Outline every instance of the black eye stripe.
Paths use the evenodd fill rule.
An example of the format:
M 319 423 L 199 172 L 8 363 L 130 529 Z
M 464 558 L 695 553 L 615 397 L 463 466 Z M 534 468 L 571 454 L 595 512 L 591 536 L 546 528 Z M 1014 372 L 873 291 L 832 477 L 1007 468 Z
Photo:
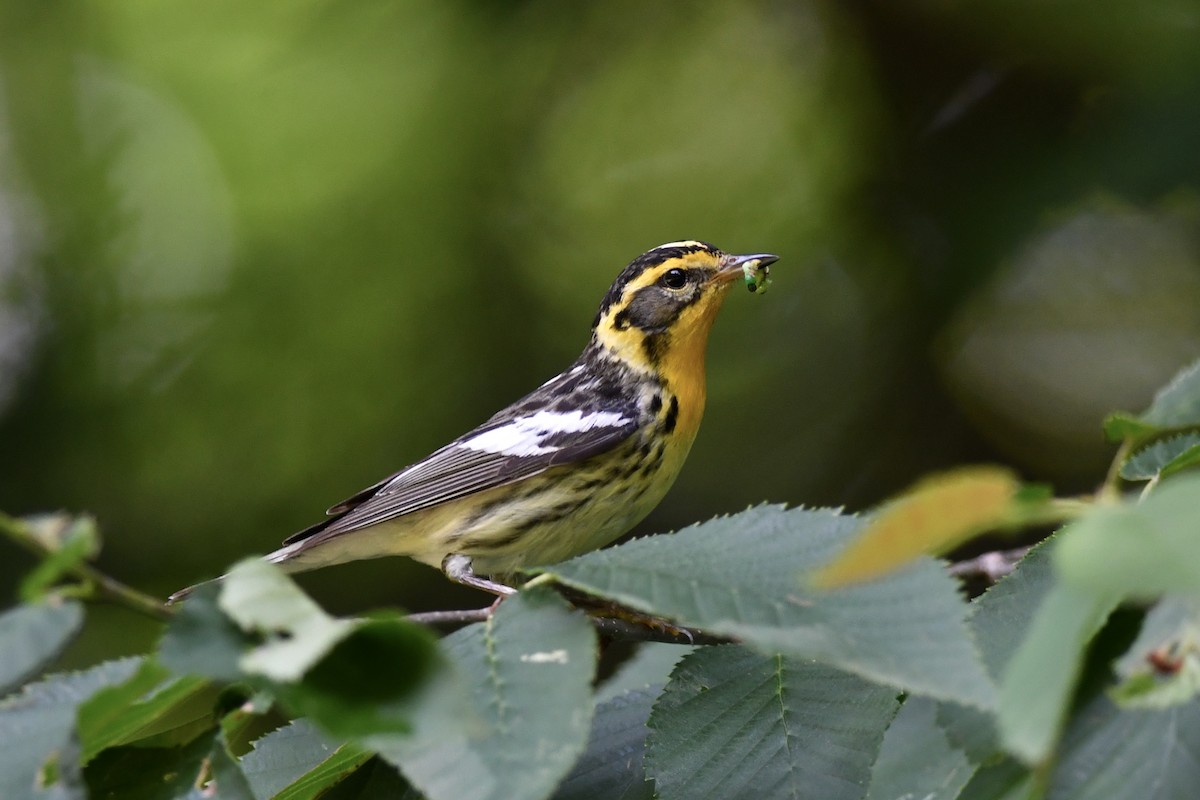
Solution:
M 688 291 L 669 291 L 661 285 L 665 274 L 654 284 L 644 286 L 634 291 L 623 309 L 617 313 L 614 323 L 620 331 L 634 326 L 647 334 L 658 334 L 667 331 L 684 309 L 698 301 L 703 294 L 698 288 Z M 687 278 L 700 280 L 706 271 L 698 270 L 683 270 Z
M 680 259 L 690 254 L 704 252 L 719 258 L 721 251 L 713 245 L 702 242 L 696 242 L 670 247 L 659 247 L 647 252 L 636 258 L 623 270 L 609 290 L 601 304 L 593 325 L 598 324 L 611 307 L 620 300 L 626 287 L 646 271 L 673 259 Z

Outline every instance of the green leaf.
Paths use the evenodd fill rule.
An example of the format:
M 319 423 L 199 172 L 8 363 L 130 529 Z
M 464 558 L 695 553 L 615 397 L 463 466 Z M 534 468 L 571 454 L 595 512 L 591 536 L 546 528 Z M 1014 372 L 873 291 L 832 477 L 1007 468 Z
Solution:
M 1065 536 L 1056 554 L 1056 565 L 1063 580 L 1082 590 L 1126 597 L 1153 597 L 1165 593 L 1200 594 L 1200 537 L 1195 534 L 1200 525 L 1200 475 L 1186 474 L 1165 482 L 1138 505 L 1107 506 L 1094 508 L 1070 528 L 1070 536 Z
M 311 722 L 301 719 L 268 734 L 255 742 L 253 749 L 240 760 L 240 766 L 257 799 L 296 800 L 307 797 L 316 797 L 351 774 L 372 756 L 360 745 L 341 743 L 318 730 Z
M 946 702 L 941 702 L 938 707 L 938 723 L 951 746 L 963 752 L 972 763 L 979 764 L 989 762 L 1002 752 L 994 714 L 974 708 Z
M 1086 646 L 1120 599 L 1075 591 L 1058 583 L 1054 568 L 1057 561 L 1056 550 L 1073 534 L 1074 525 L 1034 548 L 1017 566 L 1012 574 L 1000 581 L 972 604 L 971 624 L 989 673 L 1002 683 L 997 724 L 1004 746 L 1029 762 L 1043 759 L 1056 739 L 1081 667 Z M 992 719 L 971 710 L 944 704 L 939 710 L 939 719 L 951 744 L 964 750 L 977 763 L 993 756 L 998 745 Z
M 641 644 L 634 653 L 596 692 L 594 716 L 586 750 L 555 795 L 556 800 L 652 800 L 654 784 L 646 779 L 642 756 L 648 731 L 646 724 L 652 706 L 677 663 L 696 648 L 688 646 L 650 642 Z
M 595 700 L 599 704 L 630 691 L 643 689 L 653 686 L 661 686 L 665 684 L 676 664 L 695 648 L 688 646 L 650 642 L 639 644 L 632 656 L 617 669 L 596 691 Z
M 978 770 L 959 796 L 958 800 L 1030 800 L 1041 797 L 1035 791 L 1035 775 L 1016 761 L 1005 760 L 998 763 L 984 766 Z
M 1160 440 L 1146 446 L 1125 461 L 1120 470 L 1120 476 L 1126 480 L 1148 480 L 1161 478 L 1188 468 L 1200 463 L 1200 433 L 1190 432 Z
M 1159 391 L 1148 409 L 1139 415 L 1113 414 L 1105 423 L 1105 431 L 1110 440 L 1117 441 L 1126 438 L 1138 438 L 1169 430 L 1200 426 L 1200 360 L 1177 374 L 1168 385 Z
M 159 662 L 177 674 L 206 676 L 212 679 L 231 682 L 244 679 L 239 664 L 242 654 L 254 645 L 256 639 L 241 631 L 218 607 L 216 600 L 221 588 L 214 583 L 197 587 L 187 600 L 178 606 L 159 643 L 157 657 Z
M 1200 424 L 1200 360 L 1178 372 L 1170 383 L 1157 393 L 1150 407 L 1140 415 L 1141 421 L 1162 428 L 1176 428 Z
M 274 796 L 273 800 L 307 800 L 311 798 L 322 797 L 329 788 L 340 783 L 373 757 L 373 753 L 354 743 L 345 743 L 331 757 Z
M 1138 637 L 1126 653 L 1114 666 L 1124 680 L 1109 693 L 1121 708 L 1156 709 L 1191 701 L 1200 695 L 1200 603 L 1193 599 L 1166 598 L 1147 613 Z
M 29 679 L 58 655 L 80 630 L 84 616 L 82 604 L 72 600 L 51 599 L 39 602 L 23 604 L 0 615 L 0 696 Z
M 295 682 L 352 632 L 355 627 L 353 621 L 336 619 L 327 614 L 295 585 L 279 568 L 259 558 L 242 560 L 230 570 L 222 583 L 218 601 L 219 606 L 242 630 L 263 636 L 264 642 L 242 655 L 238 664 L 245 673 L 262 675 L 278 682 Z
M 660 686 L 628 690 L 597 704 L 586 750 L 554 795 L 554 800 L 654 800 L 654 784 L 647 780 L 643 764 L 648 719 L 654 702 L 662 691 Z M 676 646 L 676 651 L 687 651 Z
M 1001 679 L 1013 654 L 1027 634 L 1032 619 L 1056 583 L 1052 554 L 1060 535 L 1056 534 L 1037 545 L 1018 563 L 1012 572 L 992 586 L 972 603 L 969 620 L 981 653 L 983 662 L 990 675 L 997 681 Z
M 349 777 L 336 785 L 320 796 L 321 800 L 423 800 L 423 798 L 411 788 L 395 767 L 378 757 L 373 757 Z
M 894 800 L 898 798 L 921 798 L 925 800 L 954 800 L 975 772 L 977 765 L 971 763 L 964 752 L 951 746 L 937 720 L 937 703 L 925 698 L 911 698 L 905 702 L 888 728 L 872 771 L 868 800 Z
M 1034 547 L 1016 566 L 1012 573 L 1000 580 L 972 602 L 969 620 L 985 666 L 992 678 L 998 682 L 1003 678 L 1010 659 L 1026 636 L 1038 609 L 1056 582 L 1051 555 L 1056 537 L 1052 537 Z M 938 712 L 938 719 L 952 745 L 963 750 L 973 762 L 980 763 L 992 758 L 1000 748 L 994 717 L 973 708 L 950 703 L 941 703 Z
M 1008 667 L 1001 690 L 999 726 L 1006 748 L 1027 763 L 1037 763 L 1049 756 L 1062 723 L 1064 711 L 1081 667 L 1084 648 L 1120 601 L 1130 596 L 1150 596 L 1170 592 L 1200 592 L 1200 537 L 1195 536 L 1200 508 L 1200 476 L 1189 475 L 1170 480 L 1138 506 L 1106 506 L 1092 509 L 1060 535 L 1053 560 L 1062 581 L 1050 593 Z
M 390 611 L 362 619 L 342 620 L 330 617 L 298 589 L 278 568 L 255 559 L 237 565 L 220 586 L 199 586 L 182 605 L 176 619 L 169 625 L 159 649 L 160 660 L 177 672 L 203 674 L 229 681 L 248 680 L 272 693 L 295 714 L 309 716 L 331 734 L 347 738 L 383 732 L 403 731 L 408 728 L 409 698 L 434 666 L 435 640 L 427 630 Z
M 658 796 L 665 800 L 707 797 L 768 799 L 773 798 L 819 797 L 823 800 L 858 800 L 865 796 L 872 768 L 888 725 L 898 708 L 895 692 L 840 671 L 801 659 L 762 655 L 742 646 L 702 647 L 681 661 L 650 716 L 646 758 L 647 774 L 655 780 Z
M 424 688 L 413 715 L 412 734 L 369 737 L 365 743 L 400 768 L 407 778 L 431 800 L 458 800 L 465 797 L 481 800 L 531 800 L 548 797 L 584 749 L 592 715 L 591 683 L 597 651 L 593 626 L 551 590 L 531 587 L 505 600 L 490 620 L 460 630 L 442 640 L 439 649 L 453 671 L 445 671 Z
M 101 690 L 81 705 L 78 714 L 78 728 L 82 751 L 81 759 L 85 764 L 105 749 L 179 731 L 183 740 L 215 724 L 214 704 L 219 690 L 200 677 L 172 677 L 164 667 L 146 658 L 135 674 L 123 684 Z
M 1159 477 L 1164 478 L 1194 467 L 1200 466 L 1200 443 L 1180 453 L 1162 468 Z
M 1073 721 L 1064 739 L 1061 753 L 1055 765 L 1047 795 L 1049 800 L 1193 800 L 1200 782 L 1200 701 L 1154 711 L 1121 711 L 1107 698 L 1102 695 L 1094 699 Z
M 224 800 L 257 800 L 247 779 L 236 760 L 229 751 L 228 744 L 222 731 L 217 730 L 213 738 L 213 742 L 209 757 L 209 765 L 211 780 L 205 788 L 206 793 Z
M 345 738 L 360 737 L 376 733 L 400 732 L 410 730 L 411 700 L 419 687 L 437 668 L 435 640 L 427 630 L 406 621 L 399 614 L 390 613 L 373 618 L 355 621 L 353 629 L 315 664 L 298 684 L 273 684 L 273 690 L 282 702 L 296 713 L 309 716 L 331 734 Z
M 9 800 L 48 796 L 43 792 L 36 791 L 34 787 L 45 786 L 57 777 L 59 787 L 71 782 L 79 772 L 78 755 L 72 743 L 78 707 L 100 689 L 122 683 L 130 678 L 140 666 L 140 659 L 130 658 L 101 664 L 82 672 L 52 675 L 39 682 L 25 686 L 21 692 L 0 701 L 0 789 L 0 799 Z
M 1149 671 L 1132 676 L 1110 691 L 1110 697 L 1123 709 L 1162 709 L 1192 701 L 1200 694 L 1200 661 L 1195 652 L 1188 652 L 1168 674 L 1158 675 Z
M 778 506 L 760 506 L 732 517 L 722 517 L 676 533 L 639 539 L 544 569 L 567 585 L 651 614 L 668 617 L 681 624 L 737 638 L 766 652 L 810 658 L 913 693 L 988 708 L 994 703 L 994 687 L 982 667 L 965 619 L 969 607 L 940 563 L 924 558 L 903 570 L 874 582 L 823 592 L 800 585 L 798 577 L 830 561 L 864 525 L 860 520 L 827 510 L 786 510 Z
M 198 780 L 208 773 L 215 735 L 198 737 L 186 745 L 168 748 L 147 748 L 127 746 L 104 751 L 88 765 L 85 772 L 90 800 L 206 800 L 206 796 L 196 787 Z M 220 800 L 225 800 L 225 794 L 219 794 Z
M 926 477 L 871 515 L 862 532 L 831 562 L 813 573 L 813 585 L 823 588 L 846 585 L 881 576 L 910 562 L 919 556 L 941 553 L 990 528 L 999 527 L 1016 518 L 1021 509 L 1018 500 L 1020 485 L 1012 470 L 989 466 L 972 466 Z
M 1026 763 L 1040 763 L 1049 756 L 1060 732 L 1068 704 L 1082 667 L 1086 647 L 1119 603 L 1118 597 L 1087 592 L 1060 583 L 1050 590 L 1038 611 L 1026 635 L 1009 662 L 1001 685 L 998 712 L 998 728 L 1005 748 Z
M 1193 633 L 1200 625 L 1200 602 L 1189 598 L 1168 597 L 1153 606 L 1144 617 L 1138 636 L 1125 653 L 1114 664 L 1115 672 L 1124 679 L 1144 670 L 1148 662 L 1148 657 L 1151 651 L 1169 649 L 1175 643 Z
M 36 602 L 65 575 L 80 564 L 96 555 L 100 548 L 100 538 L 94 519 L 88 516 L 74 517 L 64 514 L 51 514 L 22 520 L 25 530 L 47 554 L 21 582 L 19 594 L 24 602 Z
M 267 692 L 261 691 L 253 694 L 238 706 L 222 716 L 219 725 L 231 752 L 238 753 L 245 753 L 249 751 L 252 743 L 266 734 L 280 727 L 277 719 L 272 725 L 267 716 L 275 702 L 274 697 Z
M 1151 437 L 1161 432 L 1156 426 L 1143 422 L 1135 415 L 1123 412 L 1116 412 L 1106 417 L 1103 423 L 1103 430 L 1106 438 L 1111 442 L 1118 443 L 1126 439 L 1138 441 Z

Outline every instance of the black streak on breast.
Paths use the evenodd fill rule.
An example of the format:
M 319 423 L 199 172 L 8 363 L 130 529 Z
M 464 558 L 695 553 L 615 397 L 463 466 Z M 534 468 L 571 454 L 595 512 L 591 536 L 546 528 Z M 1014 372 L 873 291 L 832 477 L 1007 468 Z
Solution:
M 679 410 L 678 397 L 672 397 L 671 402 L 662 424 L 663 431 L 668 434 L 672 433 L 676 427 Z

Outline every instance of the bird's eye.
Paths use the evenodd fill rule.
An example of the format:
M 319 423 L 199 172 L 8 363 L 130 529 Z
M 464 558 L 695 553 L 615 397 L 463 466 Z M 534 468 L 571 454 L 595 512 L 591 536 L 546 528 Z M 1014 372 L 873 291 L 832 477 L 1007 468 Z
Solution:
M 663 276 L 661 280 L 662 284 L 668 288 L 673 289 L 681 289 L 687 284 L 687 273 L 683 270 L 678 268 L 674 268 L 667 271 Z

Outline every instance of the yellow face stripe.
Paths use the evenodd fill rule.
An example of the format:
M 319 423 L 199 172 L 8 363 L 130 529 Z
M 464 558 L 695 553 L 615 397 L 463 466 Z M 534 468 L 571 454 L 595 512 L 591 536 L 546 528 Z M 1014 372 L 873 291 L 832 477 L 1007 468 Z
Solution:
M 641 372 L 661 371 L 667 379 L 680 378 L 680 372 L 696 370 L 703 376 L 704 353 L 711 325 L 730 285 L 726 282 L 715 280 L 720 266 L 720 253 L 702 250 L 683 254 L 646 268 L 619 287 L 620 294 L 601 315 L 595 330 L 597 341 L 614 355 Z M 671 270 L 682 270 L 687 280 L 686 286 L 678 289 L 671 288 L 664 279 Z M 688 242 L 674 243 L 668 247 L 700 245 Z

